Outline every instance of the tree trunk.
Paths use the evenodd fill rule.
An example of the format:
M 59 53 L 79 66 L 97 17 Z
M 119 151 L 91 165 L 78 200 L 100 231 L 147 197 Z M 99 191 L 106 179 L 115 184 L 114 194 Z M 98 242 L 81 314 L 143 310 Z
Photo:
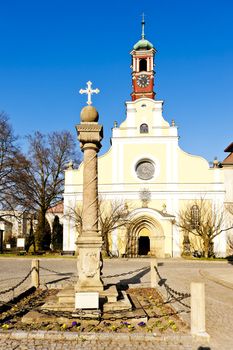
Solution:
M 211 245 L 211 240 L 209 239 L 205 239 L 204 242 L 204 249 L 203 254 L 204 252 L 204 257 L 207 258 L 209 257 L 209 253 Z
M 46 221 L 45 214 L 46 216 L 46 211 L 42 210 L 40 210 L 38 214 L 38 222 L 35 235 L 36 251 L 44 249 L 43 248 L 43 239 L 45 232 L 46 225 Z

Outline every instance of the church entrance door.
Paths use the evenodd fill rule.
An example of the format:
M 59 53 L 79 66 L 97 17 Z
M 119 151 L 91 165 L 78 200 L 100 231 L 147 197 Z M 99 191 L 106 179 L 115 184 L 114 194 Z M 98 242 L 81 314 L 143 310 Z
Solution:
M 150 238 L 147 236 L 140 236 L 138 239 L 138 255 L 147 255 L 149 253 L 150 249 Z

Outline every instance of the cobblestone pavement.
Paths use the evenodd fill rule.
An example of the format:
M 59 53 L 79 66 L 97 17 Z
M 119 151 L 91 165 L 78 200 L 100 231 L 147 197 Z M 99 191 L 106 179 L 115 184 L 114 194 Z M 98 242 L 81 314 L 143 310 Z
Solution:
M 35 338 L 33 334 L 26 335 L 22 332 L 18 332 L 14 338 L 2 334 L 0 345 L 0 350 L 12 349 L 25 350 L 46 350 L 50 349 L 59 350 L 65 349 L 66 350 L 77 350 L 81 349 L 90 350 L 96 349 L 97 350 L 110 350 L 126 349 L 133 350 L 178 350 L 207 350 L 209 347 L 201 347 L 189 336 L 172 336 L 164 337 L 152 335 L 144 335 L 134 334 L 130 335 L 122 334 L 118 334 L 110 335 L 105 333 L 96 335 L 90 334 L 82 334 L 82 336 L 73 333 L 71 334 L 67 333 L 59 334 L 51 332 L 48 334 L 44 335 L 44 332 L 38 332 Z
M 171 288 L 183 293 L 190 293 L 190 281 L 204 281 L 206 288 L 206 321 L 207 331 L 210 335 L 211 339 L 209 345 L 199 349 L 208 350 L 233 350 L 232 338 L 233 318 L 233 289 L 214 282 L 201 275 L 200 270 L 208 272 L 208 274 L 213 275 L 218 272 L 218 276 L 233 275 L 233 266 L 223 262 L 215 263 L 217 262 L 185 261 L 178 259 L 173 260 L 160 260 L 158 268 L 161 276 Z M 147 339 L 136 341 L 124 339 L 122 345 L 114 339 L 110 340 L 92 340 L 95 345 L 86 341 L 76 344 L 75 341 L 66 341 L 65 347 L 62 340 L 57 342 L 46 345 L 50 340 L 32 340 L 27 344 L 24 340 L 20 342 L 15 340 L 7 346 L 2 345 L 7 344 L 5 339 L 0 336 L 0 350 L 3 349 L 64 349 L 69 350 L 68 343 L 73 345 L 69 349 L 90 349 L 94 347 L 104 349 L 111 346 L 111 349 L 120 349 L 127 346 L 127 349 L 156 349 L 154 341 Z M 103 272 L 104 276 L 122 275 L 120 276 L 104 278 L 105 283 L 110 283 L 133 284 L 142 283 L 149 286 L 150 280 L 150 275 L 148 270 L 143 271 L 138 269 L 149 266 L 150 259 L 110 259 L 104 261 L 104 268 Z M 54 286 L 63 283 L 76 280 L 77 276 L 76 263 L 75 259 L 65 258 L 67 259 L 41 259 L 41 266 L 48 270 L 42 269 L 40 275 L 42 283 L 47 283 Z M 29 259 L 0 259 L 0 292 L 5 289 L 15 284 L 27 274 L 30 269 L 31 263 Z M 159 345 L 158 349 L 177 350 L 181 350 L 192 349 L 191 344 L 181 345 L 173 343 L 169 344 L 164 341 Z M 187 311 L 182 316 L 189 322 L 189 316 L 188 309 L 182 308 Z M 159 288 L 166 298 L 166 291 L 162 285 Z M 0 300 L 7 296 L 0 294 Z M 186 303 L 190 303 L 187 298 Z M 59 274 L 55 274 L 56 270 Z M 26 282 L 30 284 L 30 280 Z

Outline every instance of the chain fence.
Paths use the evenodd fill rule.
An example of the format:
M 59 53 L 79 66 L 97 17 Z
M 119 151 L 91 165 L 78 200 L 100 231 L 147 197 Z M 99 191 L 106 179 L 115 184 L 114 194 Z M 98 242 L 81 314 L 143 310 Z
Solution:
M 184 293 L 177 291 L 166 283 L 166 279 L 163 279 L 157 267 L 158 266 L 154 266 L 156 272 L 159 279 L 158 284 L 160 287 L 164 287 L 167 293 L 167 301 L 164 303 L 170 303 L 175 301 L 179 303 L 188 309 L 190 309 L 190 307 L 184 300 L 191 297 L 191 293 Z M 133 308 L 135 313 L 127 314 L 131 309 L 125 309 L 117 311 L 104 311 L 105 319 L 110 320 L 115 320 L 119 319 L 126 320 L 134 318 L 135 319 L 140 319 L 142 311 L 147 315 L 147 306 Z M 37 268 L 32 267 L 30 271 L 17 283 L 13 286 L 1 291 L 0 292 L 0 298 L 11 292 L 11 299 L 7 301 L 3 300 L 0 300 L 0 306 L 5 305 L 11 306 L 14 305 L 14 300 L 16 296 L 16 292 L 25 282 L 30 277 L 32 273 Z M 145 272 L 150 269 L 146 266 L 144 267 L 129 271 L 110 275 L 104 275 L 100 276 L 104 279 L 121 277 L 128 276 L 133 279 L 135 277 L 134 274 L 141 272 Z M 61 272 L 53 270 L 43 266 L 40 266 L 40 270 L 48 272 L 53 276 L 66 277 L 69 279 L 76 278 L 78 277 L 78 275 L 70 272 Z M 77 310 L 76 314 L 77 313 L 80 318 L 93 319 L 93 316 L 98 318 L 102 317 L 97 311 L 87 310 L 89 311 L 81 310 Z M 44 310 L 40 309 L 40 313 L 51 314 L 56 317 L 65 316 L 68 318 L 72 318 L 74 317 L 71 312 Z M 179 313 L 184 311 L 177 311 L 172 314 Z M 53 282 L 45 282 L 45 287 L 49 283 Z M 158 317 L 158 315 L 154 315 L 154 317 Z
M 157 266 L 154 266 L 154 268 L 159 278 L 158 285 L 162 287 L 162 285 L 165 289 L 167 293 L 167 303 L 174 301 L 178 302 L 180 304 L 185 307 L 189 309 L 191 308 L 190 305 L 186 304 L 183 300 L 191 297 L 191 294 L 189 293 L 184 293 L 177 291 L 169 286 L 166 282 L 166 280 L 162 278 L 162 277 L 159 271 L 158 270 Z
M 9 293 L 12 293 L 10 297 L 8 297 L 8 300 L 0 300 L 0 306 L 4 305 L 13 304 L 13 301 L 18 294 L 20 294 L 20 291 L 16 293 L 16 289 L 17 291 L 21 285 L 22 286 L 26 280 L 30 277 L 33 271 L 37 269 L 34 266 L 28 273 L 25 277 L 24 277 L 16 284 L 15 285 L 8 288 L 4 290 L 0 291 L 0 298 L 5 295 Z M 24 290 L 25 292 L 25 289 Z M 21 291 L 22 293 L 22 290 Z

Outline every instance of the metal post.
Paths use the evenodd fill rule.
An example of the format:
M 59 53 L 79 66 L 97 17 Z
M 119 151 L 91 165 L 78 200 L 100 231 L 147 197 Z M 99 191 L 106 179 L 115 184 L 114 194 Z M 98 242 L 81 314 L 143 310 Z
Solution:
M 32 268 L 31 281 L 32 287 L 38 288 L 40 284 L 39 275 L 39 260 L 34 259 L 33 261 L 32 259 L 31 270 Z

